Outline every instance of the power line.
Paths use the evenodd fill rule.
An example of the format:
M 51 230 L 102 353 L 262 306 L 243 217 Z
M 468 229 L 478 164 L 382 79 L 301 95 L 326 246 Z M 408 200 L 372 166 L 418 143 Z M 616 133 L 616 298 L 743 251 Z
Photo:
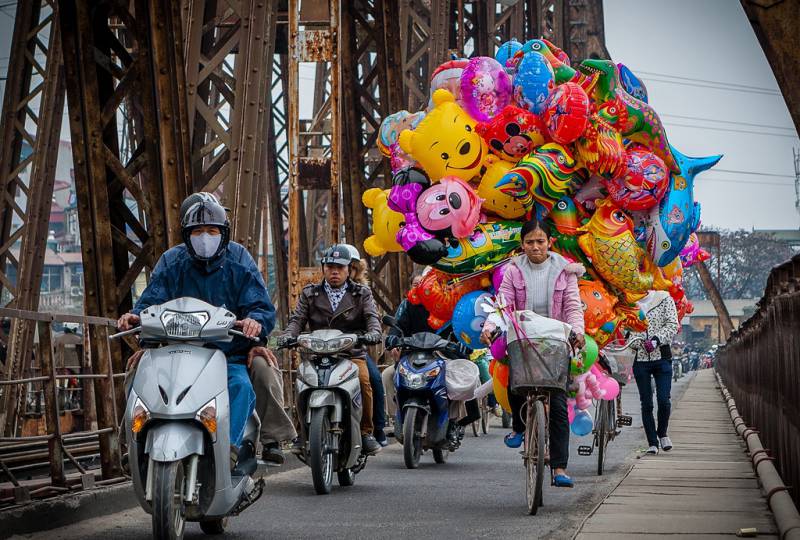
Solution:
M 772 186 L 789 187 L 793 187 L 793 184 L 776 182 L 762 181 L 757 182 L 741 180 L 726 179 L 710 178 L 704 178 L 702 182 L 715 182 L 726 183 L 745 184 L 753 186 L 766 185 Z
M 678 118 L 691 120 L 704 121 L 737 125 L 756 127 L 760 127 L 772 129 L 778 129 L 782 130 L 795 131 L 795 128 L 791 127 L 776 126 L 772 125 L 741 122 L 699 117 L 670 114 L 664 113 L 659 116 Z
M 714 172 L 721 173 L 719 172 L 748 175 L 759 176 L 771 177 L 788 178 L 795 178 L 795 175 L 772 173 L 767 173 L 755 171 L 748 171 L 734 170 L 718 168 L 713 168 L 706 172 Z
M 720 85 L 726 87 L 731 87 L 731 86 L 754 90 L 759 90 L 768 92 L 777 93 L 777 91 L 773 88 L 748 85 L 723 81 L 718 81 L 680 76 L 671 74 L 665 74 L 653 72 L 637 70 L 635 73 L 639 73 L 668 78 L 677 79 L 688 81 L 700 82 L 709 84 Z
M 721 86 L 715 86 L 685 82 L 673 81 L 660 79 L 656 79 L 648 77 L 643 80 L 651 82 L 657 82 L 682 86 L 691 86 L 701 88 L 744 93 L 749 94 L 756 94 L 776 96 L 780 96 L 780 93 L 773 91 L 763 91 Z
M 795 139 L 799 138 L 795 135 L 762 132 L 749 130 L 739 130 L 726 128 L 706 126 L 694 125 L 669 122 L 669 126 L 683 127 L 697 129 L 702 129 L 714 131 L 729 132 L 749 134 Z

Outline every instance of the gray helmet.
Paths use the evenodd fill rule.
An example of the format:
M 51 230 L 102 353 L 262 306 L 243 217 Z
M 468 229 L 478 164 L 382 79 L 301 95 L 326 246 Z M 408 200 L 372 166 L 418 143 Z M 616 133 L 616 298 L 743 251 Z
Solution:
M 325 250 L 320 261 L 322 265 L 329 264 L 333 264 L 345 266 L 349 265 L 351 261 L 351 252 L 347 245 L 343 244 L 334 244 Z
M 350 244 L 339 244 L 344 246 L 349 250 L 351 258 L 351 262 L 356 262 L 361 260 L 361 257 L 359 252 L 357 248 L 354 246 Z
M 186 197 L 181 206 L 181 227 L 182 237 L 190 255 L 197 260 L 210 261 L 219 257 L 227 247 L 230 239 L 230 226 L 226 210 L 212 193 L 199 192 Z M 217 250 L 211 257 L 202 257 L 197 254 L 192 246 L 191 237 L 192 230 L 201 226 L 215 226 L 219 228 L 222 238 Z

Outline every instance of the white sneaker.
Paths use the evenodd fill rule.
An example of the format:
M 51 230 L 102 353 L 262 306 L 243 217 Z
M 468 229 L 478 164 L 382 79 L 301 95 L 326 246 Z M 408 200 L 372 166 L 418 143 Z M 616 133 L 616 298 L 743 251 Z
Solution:
M 654 455 L 657 455 L 659 452 L 659 448 L 656 446 L 651 446 L 647 449 L 646 454 Z
M 661 437 L 660 440 L 660 444 L 661 448 L 665 451 L 670 451 L 673 447 L 673 445 L 670 438 L 668 437 Z

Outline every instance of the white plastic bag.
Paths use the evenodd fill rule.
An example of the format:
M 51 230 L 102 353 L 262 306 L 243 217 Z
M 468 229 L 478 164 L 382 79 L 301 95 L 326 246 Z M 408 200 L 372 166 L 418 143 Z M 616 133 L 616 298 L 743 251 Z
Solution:
M 466 359 L 456 359 L 454 360 L 448 360 L 446 364 L 445 377 L 448 396 L 449 400 L 469 400 L 473 398 L 476 389 L 479 383 L 479 370 L 476 364 Z
M 564 322 L 539 315 L 533 311 L 526 310 L 514 312 L 514 318 L 517 324 L 509 324 L 507 342 L 509 344 L 520 339 L 546 340 L 549 339 L 561 341 L 568 341 L 571 330 L 571 326 Z M 518 335 L 517 326 L 521 331 L 522 335 Z

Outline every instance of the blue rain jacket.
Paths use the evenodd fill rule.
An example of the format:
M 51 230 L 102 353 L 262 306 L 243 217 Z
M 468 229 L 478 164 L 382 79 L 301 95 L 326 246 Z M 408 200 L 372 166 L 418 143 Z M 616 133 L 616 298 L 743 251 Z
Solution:
M 153 271 L 148 285 L 132 310 L 137 315 L 149 306 L 159 304 L 181 297 L 193 297 L 220 307 L 224 307 L 234 313 L 238 320 L 250 318 L 262 324 L 261 338 L 265 339 L 275 326 L 275 310 L 261 275 L 250 253 L 240 244 L 231 241 L 222 256 L 210 263 L 202 263 L 193 259 L 184 244 L 173 247 L 161 256 Z M 243 363 L 253 343 L 239 336 L 229 343 L 221 343 L 214 345 L 226 354 L 229 362 Z

